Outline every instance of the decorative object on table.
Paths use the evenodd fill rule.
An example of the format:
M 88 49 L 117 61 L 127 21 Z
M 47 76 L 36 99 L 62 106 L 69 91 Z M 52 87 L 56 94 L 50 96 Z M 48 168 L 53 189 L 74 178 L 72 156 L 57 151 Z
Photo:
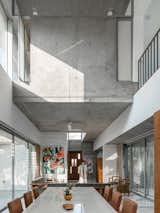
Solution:
M 44 174 L 48 175 L 51 174 L 63 174 L 65 173 L 64 160 L 64 147 L 60 146 L 48 146 L 50 147 L 45 147 L 43 150 L 43 162 Z
M 65 186 L 67 187 L 64 189 L 64 199 L 67 200 L 71 200 L 72 198 L 72 189 L 73 185 L 69 183 Z
M 78 168 L 79 179 L 79 183 L 87 183 L 87 165 L 85 161 L 82 161 L 82 163 Z
M 63 204 L 63 208 L 66 210 L 73 210 L 73 204 Z

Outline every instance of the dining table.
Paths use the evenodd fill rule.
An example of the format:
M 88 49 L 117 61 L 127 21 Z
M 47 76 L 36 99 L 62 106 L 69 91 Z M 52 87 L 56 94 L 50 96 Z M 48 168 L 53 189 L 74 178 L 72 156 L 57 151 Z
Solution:
M 116 213 L 116 212 L 104 198 L 96 191 L 94 187 L 76 187 L 72 188 L 72 200 L 67 202 L 64 198 L 64 188 L 62 187 L 49 187 L 42 193 L 41 193 L 39 197 L 35 200 L 33 202 L 28 208 L 24 209 L 23 213 L 64 213 L 68 211 L 63 208 L 63 204 L 73 204 L 73 210 L 69 210 L 68 212 L 75 213 Z

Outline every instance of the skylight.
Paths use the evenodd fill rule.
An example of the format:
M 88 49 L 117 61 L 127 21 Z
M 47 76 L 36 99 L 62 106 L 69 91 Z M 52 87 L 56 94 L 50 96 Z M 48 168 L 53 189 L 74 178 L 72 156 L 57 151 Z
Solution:
M 67 136 L 68 141 L 72 141 L 76 140 L 80 141 L 78 140 L 83 141 L 86 135 L 86 133 L 84 132 L 69 132 L 68 131 Z

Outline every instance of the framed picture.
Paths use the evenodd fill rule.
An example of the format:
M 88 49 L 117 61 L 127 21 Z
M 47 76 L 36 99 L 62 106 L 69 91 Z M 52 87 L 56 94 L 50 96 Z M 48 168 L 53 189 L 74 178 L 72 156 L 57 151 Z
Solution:
M 48 146 L 43 149 L 43 160 L 44 174 L 63 174 L 65 173 L 64 160 L 64 147 L 60 146 Z

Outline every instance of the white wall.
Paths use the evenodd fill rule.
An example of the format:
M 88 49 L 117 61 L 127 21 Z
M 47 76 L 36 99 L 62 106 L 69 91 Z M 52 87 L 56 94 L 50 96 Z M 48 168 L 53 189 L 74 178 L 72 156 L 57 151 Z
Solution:
M 135 127 L 149 118 L 153 116 L 153 115 L 156 111 L 160 110 L 160 68 L 147 82 L 135 95 L 133 99 L 133 104 L 131 105 L 122 113 L 120 115 L 116 120 L 114 120 L 110 126 L 102 132 L 99 137 L 95 140 L 94 145 L 94 150 L 95 150 L 106 144 L 110 142 L 119 136 L 130 130 Z
M 16 106 L 13 102 L 12 97 L 12 83 L 6 72 L 2 69 L 1 64 L 0 67 L 0 83 L 1 87 L 0 92 L 0 104 L 1 102 L 0 111 L 0 120 L 16 130 L 21 133 L 28 138 L 32 139 L 34 142 L 39 143 L 40 143 L 40 133 L 39 131 L 32 123 Z
M 142 53 L 143 53 L 144 49 L 144 18 L 147 7 L 148 9 L 148 4 L 149 6 L 151 0 L 144 0 L 138 1 L 140 0 L 134 0 L 134 11 L 133 28 L 133 81 L 138 81 L 138 60 Z
M 144 21 L 144 43 L 145 47 L 147 46 L 157 31 L 160 27 L 160 20 L 159 22 L 160 17 L 159 13 L 160 9 L 160 1 L 158 0 L 150 0 L 149 5 L 148 3 L 148 8 L 146 9 Z
M 103 146 L 103 183 L 108 182 L 110 177 L 118 175 L 117 169 L 118 170 L 117 166 L 118 158 L 117 146 L 113 144 L 108 144 Z

